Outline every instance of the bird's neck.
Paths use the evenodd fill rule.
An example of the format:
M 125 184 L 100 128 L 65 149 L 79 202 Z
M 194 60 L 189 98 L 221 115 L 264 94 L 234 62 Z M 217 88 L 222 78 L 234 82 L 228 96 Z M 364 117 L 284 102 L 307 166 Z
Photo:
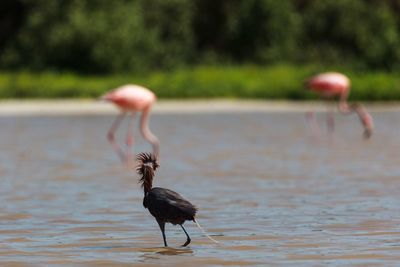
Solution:
M 151 167 L 145 166 L 143 170 L 143 174 L 141 179 L 139 180 L 142 182 L 142 186 L 144 190 L 144 194 L 146 195 L 147 193 L 151 191 L 152 187 L 154 172 L 154 171 Z
M 157 157 L 159 153 L 159 141 L 157 137 L 150 131 L 149 126 L 150 106 L 143 111 L 140 123 L 140 126 L 142 134 L 146 140 L 147 140 L 152 144 L 153 152 Z
M 373 127 L 373 122 L 372 118 L 369 114 L 364 108 L 361 104 L 355 103 L 347 104 L 349 103 L 342 103 L 342 106 L 339 102 L 339 111 L 343 114 L 347 115 L 348 114 L 356 113 L 358 116 L 361 123 L 365 130 L 364 135 L 367 138 L 371 135 Z
M 345 101 L 341 101 L 338 106 L 339 112 L 346 115 L 346 114 L 350 114 L 355 113 L 361 118 L 365 116 L 366 113 L 364 109 L 361 105 L 357 103 L 353 103 L 349 104 Z

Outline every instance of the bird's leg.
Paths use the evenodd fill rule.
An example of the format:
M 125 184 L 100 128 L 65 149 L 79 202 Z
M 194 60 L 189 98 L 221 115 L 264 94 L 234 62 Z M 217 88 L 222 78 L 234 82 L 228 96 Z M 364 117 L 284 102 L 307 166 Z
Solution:
M 128 130 L 126 138 L 126 144 L 127 148 L 126 153 L 126 163 L 129 164 L 132 160 L 132 147 L 134 143 L 133 131 L 134 127 L 135 119 L 135 114 L 136 113 L 132 112 L 131 118 L 129 123 Z
M 166 241 L 165 230 L 165 222 L 158 220 L 157 221 L 158 223 L 161 231 L 162 233 L 164 244 L 165 248 L 166 247 L 168 246 Z
M 328 134 L 333 134 L 334 130 L 334 108 L 333 106 L 329 106 L 327 112 L 327 126 Z
M 190 245 L 191 240 L 188 234 L 182 224 L 179 226 L 181 226 L 187 237 L 187 238 L 186 242 L 182 245 L 184 247 L 188 245 L 189 243 Z
M 316 118 L 315 112 L 314 112 L 311 111 L 306 113 L 306 118 L 308 122 L 309 126 L 311 129 L 312 135 L 315 137 L 319 137 L 320 133 L 320 130 L 317 123 Z
M 108 132 L 107 136 L 108 140 L 112 145 L 117 154 L 122 162 L 125 163 L 126 161 L 126 157 L 122 149 L 117 143 L 115 140 L 115 135 L 114 135 L 124 117 L 125 117 L 126 113 L 124 112 L 117 116 Z

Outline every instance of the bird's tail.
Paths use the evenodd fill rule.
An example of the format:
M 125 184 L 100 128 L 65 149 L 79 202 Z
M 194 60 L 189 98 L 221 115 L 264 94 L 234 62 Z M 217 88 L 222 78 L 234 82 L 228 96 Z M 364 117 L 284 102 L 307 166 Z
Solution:
M 113 99 L 113 93 L 112 91 L 107 93 L 106 93 L 99 97 L 98 98 L 97 100 L 102 101 L 112 101 Z
M 210 236 L 207 234 L 207 233 L 194 218 L 193 220 L 197 226 L 207 238 L 208 238 L 213 242 L 217 244 L 221 243 L 220 242 L 214 239 Z

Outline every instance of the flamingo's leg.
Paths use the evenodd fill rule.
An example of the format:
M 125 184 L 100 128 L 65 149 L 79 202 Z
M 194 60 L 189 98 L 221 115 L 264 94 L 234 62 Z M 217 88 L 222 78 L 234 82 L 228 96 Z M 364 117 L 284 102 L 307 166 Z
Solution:
M 320 135 L 320 130 L 317 123 L 316 118 L 315 112 L 311 112 L 311 111 L 306 113 L 306 118 L 308 122 L 310 129 L 311 127 L 312 135 L 315 137 L 319 137 Z
M 132 147 L 134 143 L 134 139 L 133 134 L 135 119 L 135 112 L 132 112 L 128 128 L 128 131 L 126 137 L 126 143 L 127 147 L 126 156 L 126 162 L 129 164 L 131 162 L 132 158 Z
M 333 108 L 329 107 L 327 113 L 327 118 L 326 116 L 327 122 L 327 126 L 328 134 L 333 134 L 335 126 L 334 123 L 334 112 Z
M 115 140 L 115 133 L 126 114 L 125 112 L 124 112 L 117 116 L 108 132 L 107 137 L 108 140 L 111 144 L 122 162 L 125 163 L 126 161 L 126 157 L 122 149 Z

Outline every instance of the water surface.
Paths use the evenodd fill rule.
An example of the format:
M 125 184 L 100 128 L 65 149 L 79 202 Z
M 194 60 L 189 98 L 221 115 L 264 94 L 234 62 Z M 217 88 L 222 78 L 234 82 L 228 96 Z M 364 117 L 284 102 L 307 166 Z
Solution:
M 170 247 L 164 248 L 157 223 L 142 206 L 143 195 L 134 172 L 122 167 L 104 135 L 114 118 L 108 116 L 56 116 L 0 117 L 0 265 L 5 266 L 222 266 L 318 266 L 396 266 L 400 260 L 400 143 L 399 138 L 400 112 L 374 113 L 377 131 L 370 141 L 361 140 L 362 132 L 356 117 L 337 117 L 337 130 L 334 136 L 323 135 L 319 140 L 312 138 L 305 124 L 304 113 L 262 113 L 214 114 L 155 114 L 151 119 L 151 127 L 161 141 L 161 166 L 154 182 L 156 186 L 167 187 L 179 192 L 199 207 L 198 220 L 221 245 L 214 245 L 190 222 L 185 224 L 193 241 L 187 249 L 180 247 L 186 237 L 179 227 L 167 225 L 167 237 Z M 136 152 L 148 151 L 150 147 L 140 136 L 136 135 Z M 119 136 L 123 142 L 125 132 L 124 128 Z

